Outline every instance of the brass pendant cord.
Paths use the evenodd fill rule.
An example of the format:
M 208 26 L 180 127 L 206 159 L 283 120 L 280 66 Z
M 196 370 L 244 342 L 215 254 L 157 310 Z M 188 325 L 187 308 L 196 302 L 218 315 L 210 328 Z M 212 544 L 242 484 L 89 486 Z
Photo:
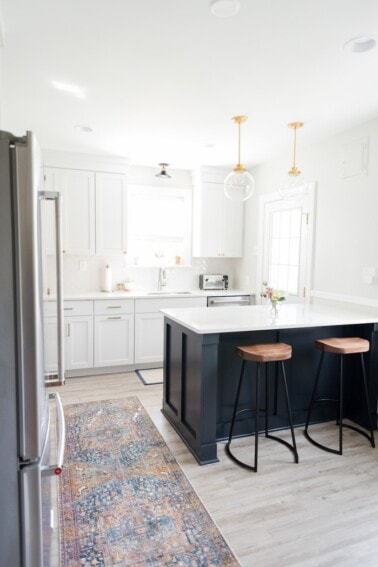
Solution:
M 296 155 L 297 129 L 302 127 L 304 123 L 300 122 L 293 122 L 287 125 L 294 130 L 294 134 L 293 155 L 293 164 L 291 170 L 289 171 L 289 175 L 298 175 L 301 173 L 296 166 Z
M 241 123 L 239 120 L 238 125 L 238 161 L 237 163 L 239 167 L 241 163 L 240 159 L 241 151 L 240 153 L 241 139 Z
M 294 129 L 294 137 L 293 154 L 293 166 L 292 168 L 294 172 L 296 168 L 296 140 L 297 130 L 297 126 L 295 126 Z

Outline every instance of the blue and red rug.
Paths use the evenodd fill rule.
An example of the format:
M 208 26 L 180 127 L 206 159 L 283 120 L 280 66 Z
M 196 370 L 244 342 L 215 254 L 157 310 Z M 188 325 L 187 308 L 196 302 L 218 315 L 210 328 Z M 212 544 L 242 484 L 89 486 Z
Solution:
M 100 567 L 135 567 L 188 566 L 193 567 L 238 566 L 239 564 L 137 397 L 121 399 L 65 406 L 67 437 L 64 468 L 61 479 L 60 503 L 61 529 L 61 567 L 95 566 Z

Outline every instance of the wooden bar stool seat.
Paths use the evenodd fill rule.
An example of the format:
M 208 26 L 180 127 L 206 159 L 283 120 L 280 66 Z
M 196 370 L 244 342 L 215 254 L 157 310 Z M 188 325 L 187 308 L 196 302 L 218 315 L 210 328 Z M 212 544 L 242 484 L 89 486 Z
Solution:
M 238 357 L 242 359 L 242 364 L 234 407 L 229 436 L 225 449 L 229 457 L 238 464 L 257 473 L 258 459 L 258 444 L 260 411 L 265 414 L 265 437 L 279 442 L 287 447 L 293 453 L 295 462 L 299 462 L 293 425 L 291 410 L 288 392 L 284 361 L 290 359 L 292 355 L 292 347 L 284 343 L 269 343 L 235 347 L 235 352 Z M 272 435 L 268 433 L 268 410 L 268 390 L 267 363 L 278 362 L 280 363 L 283 384 L 288 415 L 288 419 L 291 432 L 292 444 L 278 437 Z M 231 450 L 231 446 L 236 416 L 245 412 L 252 412 L 255 416 L 255 421 L 254 466 L 250 465 L 235 456 Z M 239 409 L 239 402 L 242 385 L 245 378 L 245 363 L 252 362 L 256 363 L 255 398 L 255 408 Z M 261 364 L 265 364 L 265 406 L 260 408 L 259 398 L 261 373 Z
M 350 428 L 364 436 L 369 440 L 372 447 L 374 448 L 375 444 L 368 390 L 363 353 L 368 352 L 370 347 L 368 340 L 356 337 L 347 337 L 343 338 L 326 338 L 315 341 L 315 347 L 321 351 L 321 355 L 309 406 L 304 432 L 305 436 L 312 444 L 325 451 L 341 455 L 343 450 L 343 437 L 342 432 L 344 427 Z M 343 367 L 344 355 L 360 354 L 363 388 L 370 434 L 368 434 L 360 428 L 352 425 L 343 423 Z M 312 412 L 315 405 L 334 403 L 337 407 L 337 418 L 336 423 L 339 427 L 339 445 L 338 449 L 331 448 L 313 439 L 310 435 L 308 430 Z M 325 353 L 340 355 L 339 391 L 339 396 L 337 399 L 329 398 L 317 398 L 317 392 L 319 384 L 321 370 Z

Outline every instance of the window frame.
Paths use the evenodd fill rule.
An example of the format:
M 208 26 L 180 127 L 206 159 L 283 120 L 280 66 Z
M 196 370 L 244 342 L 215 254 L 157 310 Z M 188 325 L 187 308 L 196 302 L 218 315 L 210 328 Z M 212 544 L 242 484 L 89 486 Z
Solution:
M 135 216 L 135 209 L 132 204 L 134 194 L 135 195 L 143 197 L 147 200 L 152 197 L 170 198 L 168 197 L 183 199 L 184 209 L 184 222 L 181 257 L 183 260 L 183 265 L 190 265 L 191 259 L 192 223 L 192 193 L 191 189 L 171 187 L 165 187 L 149 185 L 129 185 L 128 190 L 128 220 L 127 225 L 128 239 L 128 247 L 130 255 L 133 257 L 133 236 L 131 233 L 131 216 Z M 174 256 L 168 257 L 164 257 L 159 258 L 155 258 L 148 262 L 142 259 L 138 260 L 138 265 L 146 267 L 153 265 L 159 265 L 170 266 L 177 265 L 174 260 Z

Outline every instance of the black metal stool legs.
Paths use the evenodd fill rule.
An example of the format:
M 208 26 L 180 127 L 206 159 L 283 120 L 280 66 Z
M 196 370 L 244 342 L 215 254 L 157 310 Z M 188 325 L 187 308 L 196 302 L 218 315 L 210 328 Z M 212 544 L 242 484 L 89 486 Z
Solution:
M 363 354 L 360 352 L 362 373 L 363 380 L 365 401 L 367 410 L 368 420 L 369 429 L 370 435 L 369 435 L 364 431 L 358 427 L 348 424 L 343 424 L 343 426 L 353 430 L 359 433 L 368 439 L 372 447 L 375 448 L 375 443 L 371 412 L 369 398 L 367 382 L 365 366 Z
M 285 395 L 286 404 L 291 435 L 292 440 L 292 444 L 291 444 L 285 440 L 273 435 L 267 433 L 267 426 L 266 429 L 266 437 L 274 440 L 279 442 L 287 447 L 293 453 L 294 457 L 295 463 L 299 462 L 298 454 L 296 444 L 294 431 L 292 417 L 291 409 L 288 391 L 287 384 L 286 375 L 283 361 L 280 361 L 282 377 L 282 379 Z
M 241 370 L 233 414 L 228 441 L 225 447 L 226 452 L 230 458 L 238 464 L 255 472 L 257 472 L 258 455 L 258 443 L 259 421 L 259 393 L 260 371 L 260 363 L 257 362 L 255 391 L 256 399 L 256 407 L 246 409 L 238 410 L 240 394 L 244 376 L 245 364 L 245 360 L 243 360 Z M 254 465 L 252 466 L 247 464 L 235 457 L 230 448 L 236 416 L 245 412 L 255 412 L 255 430 Z
M 265 362 L 265 408 L 261 408 L 259 403 L 260 391 L 261 363 L 259 362 L 256 363 L 256 376 L 255 391 L 256 407 L 246 409 L 238 410 L 241 389 L 243 381 L 245 368 L 245 361 L 243 360 L 233 413 L 228 441 L 225 447 L 226 452 L 231 459 L 242 467 L 247 468 L 257 473 L 258 463 L 259 424 L 260 413 L 262 410 L 265 414 L 265 437 L 279 442 L 287 447 L 293 453 L 295 462 L 299 462 L 293 425 L 284 364 L 280 361 L 284 389 L 292 441 L 292 445 L 288 442 L 278 437 L 269 434 L 268 409 L 269 390 L 267 372 L 267 366 Z M 250 465 L 237 458 L 231 451 L 231 446 L 236 416 L 244 412 L 255 412 L 255 429 L 254 436 L 255 440 L 254 447 L 254 466 Z
M 339 394 L 339 399 L 323 398 L 316 398 L 324 355 L 326 351 L 322 351 L 309 406 L 307 416 L 304 432 L 305 437 L 314 445 L 321 449 L 335 454 L 342 455 L 343 451 L 343 428 L 346 427 L 355 431 L 366 437 L 370 442 L 372 447 L 375 447 L 375 443 L 370 406 L 364 360 L 362 352 L 360 353 L 364 392 L 368 416 L 369 427 L 370 435 L 361 429 L 352 425 L 343 423 L 343 393 L 344 355 L 340 353 Z M 336 423 L 339 429 L 339 449 L 334 449 L 329 447 L 313 439 L 310 435 L 308 429 L 312 411 L 315 405 L 323 402 L 337 404 L 337 418 Z

